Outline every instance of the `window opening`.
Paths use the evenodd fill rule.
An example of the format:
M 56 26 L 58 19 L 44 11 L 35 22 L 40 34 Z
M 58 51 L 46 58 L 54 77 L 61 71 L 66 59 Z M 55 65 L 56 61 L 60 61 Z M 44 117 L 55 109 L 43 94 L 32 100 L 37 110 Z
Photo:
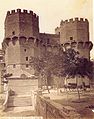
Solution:
M 28 57 L 26 57 L 26 61 L 28 61 Z
M 73 37 L 70 37 L 70 40 L 73 40 Z

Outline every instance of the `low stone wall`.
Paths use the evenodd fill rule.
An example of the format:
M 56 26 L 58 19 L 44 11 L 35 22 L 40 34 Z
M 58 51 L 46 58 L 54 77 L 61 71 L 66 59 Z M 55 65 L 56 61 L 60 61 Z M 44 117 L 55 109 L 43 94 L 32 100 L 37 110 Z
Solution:
M 15 94 L 24 94 L 24 95 L 29 93 L 29 94 L 33 91 L 39 90 L 38 89 L 38 79 L 26 78 L 28 79 L 24 78 L 12 78 L 10 79 L 9 77 L 8 82 L 8 88 L 15 92 Z
M 48 100 L 46 96 L 46 98 L 41 96 L 37 96 L 36 103 L 36 111 L 38 115 L 43 116 L 43 119 L 80 119 L 80 115 L 77 113 L 75 109 L 69 106 L 62 106 L 62 105 L 50 100 L 48 96 Z

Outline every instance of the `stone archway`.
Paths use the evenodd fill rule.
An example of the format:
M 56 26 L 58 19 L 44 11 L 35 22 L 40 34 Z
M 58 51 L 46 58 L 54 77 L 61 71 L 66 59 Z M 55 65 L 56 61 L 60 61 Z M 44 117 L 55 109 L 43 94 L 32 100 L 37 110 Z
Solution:
M 22 75 L 19 77 L 23 78 L 27 78 L 28 77 L 24 74 L 20 74 Z

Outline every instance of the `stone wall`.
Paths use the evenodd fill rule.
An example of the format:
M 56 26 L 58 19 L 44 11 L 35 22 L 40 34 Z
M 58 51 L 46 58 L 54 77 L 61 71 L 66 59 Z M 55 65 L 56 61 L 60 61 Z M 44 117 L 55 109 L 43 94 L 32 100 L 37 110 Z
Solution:
M 80 19 L 78 18 L 74 18 L 76 19 L 71 19 L 63 21 L 63 20 L 61 21 L 60 26 L 61 27 L 57 27 L 55 30 L 56 34 L 60 34 L 60 43 L 63 44 L 64 47 L 71 47 L 79 52 L 79 56 L 84 57 L 89 59 L 90 57 L 90 51 L 92 48 L 93 45 L 90 41 L 89 43 L 89 23 L 87 19 L 80 18 Z
M 73 40 L 78 41 L 89 41 L 89 24 L 87 19 L 83 20 L 85 19 L 81 18 L 80 19 L 78 18 L 73 19 L 75 20 L 71 19 L 68 21 L 69 20 L 61 21 L 61 26 L 60 24 L 61 29 L 60 34 L 60 42 L 62 43 L 69 42 L 71 40 L 75 41 Z
M 43 119 L 79 119 L 80 117 L 80 116 L 76 111 L 75 109 L 69 106 L 64 106 L 55 102 L 51 101 L 48 97 L 48 100 L 47 97 L 45 98 L 41 96 L 37 96 L 36 105 L 36 111 L 38 115 L 43 116 Z
M 21 94 L 26 95 L 24 94 L 28 95 L 26 94 L 31 94 L 33 90 L 34 91 L 38 90 L 38 79 L 34 79 L 26 78 L 27 79 L 20 78 L 16 79 L 18 78 L 11 78 L 13 79 L 8 79 L 8 85 L 9 89 L 10 89 L 16 93 L 14 94 Z
M 25 37 L 20 37 L 22 36 L 18 37 L 16 36 L 12 38 L 6 38 L 3 43 L 3 45 L 6 55 L 5 53 L 5 58 L 6 68 L 8 73 L 12 73 L 12 74 L 14 77 L 17 76 L 15 77 L 19 76 L 20 78 L 21 74 L 24 74 L 25 72 L 25 75 L 29 76 L 33 74 L 34 74 L 34 72 L 33 68 L 30 67 L 29 62 L 31 56 L 34 56 L 34 50 L 35 48 L 34 43 L 34 39 L 32 38 L 30 39 L 29 37 L 28 39 Z M 28 59 L 25 58 L 27 57 Z
M 54 53 L 58 53 L 60 44 L 62 45 L 62 48 L 69 47 L 71 44 L 72 48 L 73 48 L 78 51 L 80 56 L 83 57 L 90 58 L 90 51 L 92 48 L 93 44 L 90 42 L 89 41 L 89 23 L 87 19 L 79 18 L 81 19 L 77 18 L 63 21 L 61 21 L 60 26 L 55 29 L 56 33 L 57 34 L 41 33 L 39 31 L 39 17 L 34 13 L 30 9 L 30 11 L 18 9 L 16 10 L 14 10 L 8 11 L 5 19 L 5 38 L 3 41 L 2 46 L 4 50 L 5 54 L 5 61 L 7 72 L 8 73 L 12 73 L 15 78 L 15 76 L 19 76 L 19 77 L 23 74 L 24 74 L 28 77 L 33 74 L 35 73 L 34 70 L 34 68 L 29 66 L 29 62 L 30 56 L 36 56 L 34 57 L 42 56 L 43 52 L 44 54 L 46 50 L 51 51 Z
M 25 10 L 21 11 L 21 9 L 17 9 L 17 10 L 8 11 L 6 16 L 5 23 L 5 37 L 11 37 L 15 35 L 18 36 L 18 35 L 23 36 L 23 35 L 27 37 L 34 36 L 38 36 L 39 30 L 39 17 L 34 13 L 32 12 L 34 11 L 29 11 Z

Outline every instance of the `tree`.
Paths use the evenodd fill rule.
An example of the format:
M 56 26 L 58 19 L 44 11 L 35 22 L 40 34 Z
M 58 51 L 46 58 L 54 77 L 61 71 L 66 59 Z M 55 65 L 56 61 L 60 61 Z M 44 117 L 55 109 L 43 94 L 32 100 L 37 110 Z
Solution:
M 78 53 L 79 55 L 79 53 L 75 51 L 76 50 L 69 48 L 71 49 L 66 50 L 64 53 L 63 63 L 64 71 L 64 75 L 67 76 L 65 75 L 73 76 L 78 75 L 83 76 L 81 77 L 88 76 L 90 78 L 92 78 L 93 66 L 93 62 L 92 62 L 88 59 L 83 57 L 79 57 Z
M 78 61 L 78 54 L 80 54 L 73 49 L 71 48 L 66 50 L 65 49 L 63 60 L 63 70 L 64 68 L 63 72 L 63 76 L 74 76 L 76 74 L 76 70 Z
M 47 52 L 42 54 L 42 57 L 31 57 L 30 62 L 31 66 L 33 66 L 38 75 L 40 74 L 42 79 L 41 83 L 41 85 L 43 81 L 44 82 L 48 89 L 49 82 L 49 78 L 50 80 L 51 74 L 53 72 L 51 72 L 53 68 L 54 64 L 53 59 L 53 54 L 52 53 L 47 51 Z
M 58 77 L 62 76 L 62 71 L 63 67 L 62 69 L 63 64 L 62 66 L 63 60 L 63 51 L 59 50 L 62 52 L 53 53 L 52 51 L 47 51 L 43 53 L 41 57 L 31 57 L 30 62 L 31 66 L 33 66 L 35 70 L 36 70 L 38 75 L 40 75 L 42 80 L 41 85 L 44 80 L 45 84 L 46 82 L 47 88 L 48 86 L 51 81 L 52 80 L 50 80 L 52 75 L 58 76 Z
M 89 80 L 90 79 L 92 78 L 93 70 L 93 62 L 86 58 L 80 57 L 82 58 L 78 58 L 77 66 L 76 73 L 82 76 L 82 77 L 87 76 L 88 76 Z
M 64 53 L 63 66 L 64 72 L 63 72 L 65 77 L 71 77 L 69 76 L 74 77 L 75 77 L 78 75 L 82 76 L 80 77 L 88 76 L 88 78 L 91 78 L 92 77 L 93 67 L 93 63 L 89 60 L 86 58 L 81 57 L 81 59 L 78 55 L 79 53 L 75 51 L 76 50 L 69 48 L 71 49 L 66 50 Z M 80 100 L 80 94 L 78 89 L 78 85 L 77 84 L 77 89 L 79 98 Z M 78 79 L 76 78 L 76 82 L 78 83 Z

